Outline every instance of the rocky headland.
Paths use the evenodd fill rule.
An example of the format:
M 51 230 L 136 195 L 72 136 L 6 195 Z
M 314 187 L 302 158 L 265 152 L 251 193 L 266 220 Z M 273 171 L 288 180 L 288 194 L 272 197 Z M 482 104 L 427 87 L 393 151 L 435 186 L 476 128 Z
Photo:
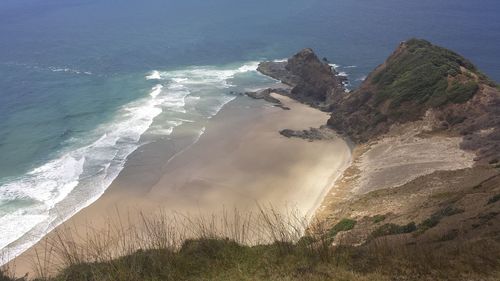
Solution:
M 343 83 L 346 78 L 340 75 L 325 61 L 321 61 L 311 49 L 307 48 L 302 50 L 286 61 L 270 61 L 260 63 L 257 70 L 263 74 L 271 77 L 291 87 L 290 91 L 286 94 L 299 101 L 329 112 L 329 107 L 332 102 L 339 98 L 345 91 Z
M 286 61 L 278 62 L 264 62 L 259 65 L 258 71 L 290 86 L 292 90 L 281 93 L 302 102 L 332 113 L 325 127 L 300 130 L 281 130 L 281 134 L 287 137 L 298 137 L 311 141 L 328 139 L 331 135 L 327 130 L 332 130 L 355 143 L 352 164 L 336 182 L 316 214 L 322 229 L 342 229 L 333 235 L 334 243 L 358 245 L 374 240 L 387 239 L 396 243 L 454 243 L 461 238 L 470 242 L 498 240 L 500 235 L 500 94 L 498 85 L 480 72 L 471 62 L 454 52 L 424 40 L 412 39 L 401 43 L 386 61 L 369 74 L 357 90 L 346 92 L 343 86 L 344 79 L 325 61 L 321 61 L 311 49 L 304 49 Z
M 500 98 L 498 86 L 478 70 L 470 61 L 451 51 L 431 44 L 427 41 L 413 39 L 402 43 L 386 61 L 372 72 L 357 90 L 342 96 L 331 104 L 332 117 L 327 124 L 360 143 L 367 142 L 388 133 L 392 127 L 425 119 L 428 125 L 425 129 L 426 134 L 446 134 L 462 137 L 461 148 L 475 153 L 480 163 L 498 162 L 500 155 Z

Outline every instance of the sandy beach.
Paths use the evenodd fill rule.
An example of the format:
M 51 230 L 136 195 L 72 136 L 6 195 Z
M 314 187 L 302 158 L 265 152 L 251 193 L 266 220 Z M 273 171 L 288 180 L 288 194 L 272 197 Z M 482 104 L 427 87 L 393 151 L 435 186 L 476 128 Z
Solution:
M 223 208 L 237 208 L 241 211 L 256 210 L 257 204 L 266 205 L 270 204 L 279 211 L 294 207 L 303 216 L 311 217 L 333 185 L 334 182 L 350 164 L 351 154 L 349 146 L 340 138 L 329 140 L 310 142 L 306 140 L 294 138 L 287 138 L 279 134 L 280 129 L 305 129 L 325 124 L 329 116 L 325 113 L 282 96 L 276 96 L 291 110 L 284 110 L 261 100 L 254 100 L 247 97 L 239 97 L 229 103 L 215 116 L 208 122 L 204 133 L 196 143 L 173 155 L 169 148 L 157 143 L 144 146 L 131 156 L 124 170 L 100 199 L 65 222 L 61 227 L 70 225 L 76 229 L 86 227 L 90 224 L 98 229 L 120 214 L 146 213 L 161 210 L 184 213 L 205 213 L 220 212 Z M 41 247 L 40 243 L 14 260 L 15 270 L 20 276 L 30 271 L 35 247 Z

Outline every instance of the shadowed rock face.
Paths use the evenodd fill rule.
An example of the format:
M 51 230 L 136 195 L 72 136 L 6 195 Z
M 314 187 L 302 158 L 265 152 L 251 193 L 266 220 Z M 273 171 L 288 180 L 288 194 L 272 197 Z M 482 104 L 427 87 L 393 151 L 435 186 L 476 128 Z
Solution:
M 500 157 L 500 91 L 496 88 L 483 84 L 478 92 L 472 99 L 463 104 L 451 104 L 439 110 L 434 111 L 436 122 L 435 130 L 445 130 L 455 132 L 464 137 L 460 148 L 467 150 L 476 152 L 477 156 L 476 160 L 480 163 L 499 165 Z
M 259 64 L 258 71 L 293 87 L 290 96 L 300 101 L 326 110 L 336 97 L 336 96 L 344 92 L 343 82 L 345 78 L 338 76 L 338 73 L 329 65 L 325 62 L 320 61 L 316 55 L 312 50 L 307 48 L 302 50 L 289 59 L 285 62 L 264 62 Z

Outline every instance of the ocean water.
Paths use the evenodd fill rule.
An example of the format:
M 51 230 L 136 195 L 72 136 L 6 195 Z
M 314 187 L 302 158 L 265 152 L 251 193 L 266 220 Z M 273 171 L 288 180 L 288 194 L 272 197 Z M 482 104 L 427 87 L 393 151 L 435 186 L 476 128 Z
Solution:
M 454 50 L 470 59 L 491 78 L 500 82 L 500 4 L 494 0 L 471 1 L 431 0 L 410 1 L 392 0 L 308 0 L 242 1 L 216 0 L 212 1 L 134 0 L 2 0 L 0 4 L 0 247 L 4 262 L 30 246 L 54 226 L 97 199 L 118 175 L 132 152 L 145 143 L 172 136 L 176 129 L 189 124 L 202 134 L 205 123 L 236 95 L 231 93 L 264 86 L 273 82 L 255 72 L 258 60 L 286 58 L 303 47 L 311 47 L 337 65 L 337 69 L 350 79 L 351 87 L 358 85 L 371 70 L 385 59 L 400 41 L 413 37 L 425 38 Z

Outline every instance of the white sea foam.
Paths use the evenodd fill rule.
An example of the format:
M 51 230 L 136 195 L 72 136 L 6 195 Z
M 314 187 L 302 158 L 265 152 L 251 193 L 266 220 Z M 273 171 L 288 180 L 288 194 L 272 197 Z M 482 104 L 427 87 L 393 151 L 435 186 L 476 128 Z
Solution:
M 146 76 L 146 79 L 151 80 L 157 80 L 161 79 L 159 71 L 155 70 L 150 73 L 150 74 Z
M 73 68 L 56 66 L 42 66 L 25 63 L 13 62 L 7 62 L 6 65 L 11 65 L 24 67 L 30 69 L 38 70 L 42 71 L 63 72 L 75 74 L 93 75 L 93 73 L 89 71 L 85 71 Z
M 242 73 L 247 72 L 254 71 L 258 68 L 259 62 L 253 62 L 246 64 L 242 66 L 237 69 L 237 73 Z
M 364 76 L 357 78 L 356 81 L 364 81 L 367 77 L 365 74 Z
M 219 105 L 212 108 L 210 116 L 208 118 L 210 119 L 216 115 L 222 108 L 223 106 L 234 99 L 235 97 L 230 96 L 226 96 L 222 98 L 221 97 L 221 101 Z
M 149 98 L 144 98 L 126 105 L 117 114 L 114 121 L 96 128 L 96 132 L 103 132 L 98 139 L 86 146 L 75 149 L 35 169 L 18 179 L 0 186 L 0 201 L 4 202 L 15 201 L 31 202 L 30 206 L 20 208 L 14 212 L 0 215 L 0 248 L 4 248 L 28 232 L 32 231 L 29 240 L 9 247 L 1 252 L 8 252 L 8 257 L 14 257 L 37 241 L 45 233 L 82 208 L 96 200 L 112 182 L 124 165 L 126 157 L 138 147 L 140 137 L 150 126 L 154 118 L 162 112 L 161 106 L 162 100 L 157 98 L 161 89 L 157 84 L 152 90 Z M 74 194 L 72 200 L 76 201 L 72 209 L 54 209 L 59 204 L 63 204 L 63 200 L 68 199 L 70 194 Z M 53 216 L 63 216 L 52 226 Z M 0 264 L 6 263 L 5 254 L 0 259 Z M 87 195 L 82 198 L 76 198 L 78 192 Z M 77 185 L 81 190 L 76 190 Z M 21 227 L 19 221 L 23 222 Z
M 82 172 L 84 161 L 83 157 L 76 159 L 69 155 L 63 155 L 62 157 L 46 164 L 33 170 L 20 180 L 5 184 L 1 188 L 0 201 L 25 200 L 34 200 L 50 208 L 60 201 L 78 184 L 78 177 Z M 0 234 L 2 231 L 4 226 L 0 225 Z
M 192 123 L 196 121 L 192 120 L 179 118 L 177 120 L 181 122 L 181 124 L 184 123 Z M 174 122 L 176 121 L 171 121 Z
M 23 210 L 19 210 L 1 217 L 0 218 L 0 230 L 2 234 L 2 238 L 0 241 L 0 248 L 4 248 L 4 247 L 18 239 L 19 233 L 26 233 L 40 222 L 46 220 L 48 217 L 48 215 L 42 214 L 32 214 L 28 213 Z
M 231 84 L 226 80 L 233 78 L 238 74 L 254 71 L 257 69 L 259 62 L 250 62 L 236 68 L 224 68 L 209 66 L 192 67 L 185 69 L 172 71 L 158 72 L 160 71 L 154 72 L 147 77 L 154 75 L 155 79 L 160 79 L 169 81 L 175 85 L 179 86 L 196 85 L 208 85 L 219 88 L 226 88 Z
M 332 68 L 336 69 L 340 67 L 340 65 L 331 63 L 329 64 Z
M 218 67 L 204 66 L 172 71 L 153 71 L 145 77 L 149 80 L 157 80 L 147 96 L 127 104 L 120 108 L 111 122 L 101 125 L 87 135 L 94 137 L 86 145 L 63 151 L 58 156 L 21 177 L 0 185 L 0 207 L 7 202 L 20 202 L 14 211 L 0 211 L 0 265 L 17 256 L 38 241 L 49 231 L 100 197 L 124 167 L 127 157 L 141 145 L 140 138 L 151 127 L 155 118 L 162 113 L 174 114 L 168 122 L 162 122 L 161 126 L 153 128 L 161 135 L 170 135 L 176 127 L 188 122 L 197 122 L 191 118 L 201 113 L 186 113 L 186 103 L 206 104 L 209 108 L 203 118 L 209 118 L 218 112 L 224 105 L 235 97 L 224 94 L 224 89 L 231 86 L 231 79 L 240 74 L 256 70 L 258 63 L 253 62 L 233 67 Z M 53 71 L 71 72 L 70 69 L 54 68 Z M 204 131 L 204 127 L 195 140 L 199 139 Z
M 180 83 L 185 82 L 189 80 L 188 78 L 172 78 L 172 81 L 176 83 Z
M 117 140 L 118 142 L 118 137 L 112 138 L 113 137 L 109 137 L 108 133 L 104 133 L 98 140 L 94 142 L 91 146 L 96 147 L 107 147 L 116 145 Z
M 153 87 L 151 92 L 150 95 L 151 97 L 155 98 L 161 93 L 163 86 L 164 85 L 158 84 L 157 85 Z
M 174 129 L 174 127 L 171 127 L 167 128 L 153 128 L 152 132 L 150 133 L 153 135 L 160 135 L 167 136 L 171 135 Z
M 92 75 L 92 72 L 88 71 L 81 71 L 81 70 L 64 67 L 56 67 L 52 66 L 47 68 L 53 72 L 65 72 L 69 73 L 78 74 Z

